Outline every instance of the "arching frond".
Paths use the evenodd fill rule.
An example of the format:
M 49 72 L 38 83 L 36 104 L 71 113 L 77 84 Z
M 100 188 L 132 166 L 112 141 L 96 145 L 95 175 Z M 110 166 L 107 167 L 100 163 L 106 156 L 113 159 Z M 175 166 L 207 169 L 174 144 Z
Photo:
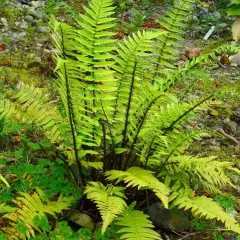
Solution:
M 21 122 L 29 124 L 34 124 L 41 129 L 48 139 L 49 138 L 52 142 L 66 140 L 70 133 L 66 121 L 62 117 L 53 104 L 46 102 L 47 98 L 42 89 L 38 88 L 22 83 L 20 89 L 16 92 L 12 93 L 11 98 L 13 100 L 0 100 L 0 119 L 7 118 L 13 120 L 17 122 Z
M 15 212 L 16 208 L 9 206 L 4 203 L 0 203 L 0 214 L 11 213 Z
M 163 204 L 166 208 L 168 205 L 168 199 L 169 189 L 162 183 L 156 178 L 153 176 L 152 172 L 141 168 L 136 167 L 132 167 L 125 171 L 118 171 L 116 170 L 108 171 L 104 174 L 107 176 L 107 180 L 114 181 L 115 179 L 117 183 L 121 181 L 122 181 L 127 184 L 126 187 L 138 187 L 138 189 L 143 189 L 141 188 L 147 189 L 151 189 L 156 195 L 163 203 Z
M 8 182 L 7 181 L 0 172 L 0 181 L 1 181 L 8 187 L 10 187 Z
M 182 37 L 184 33 L 184 29 L 186 28 L 186 15 L 189 16 L 193 9 L 193 5 L 195 2 L 195 0 L 175 0 L 170 10 L 166 12 L 166 15 L 159 19 L 159 23 L 167 30 L 167 34 L 159 37 L 159 41 L 155 42 L 156 50 L 153 52 L 157 55 L 152 59 L 152 63 L 156 63 L 153 66 L 150 79 L 153 80 L 153 83 L 157 83 L 161 91 L 165 89 L 162 87 L 166 84 L 168 75 L 170 70 L 174 68 L 173 61 L 177 59 L 179 51 L 178 48 L 182 46 L 176 41 L 182 41 L 183 39 Z
M 179 172 L 186 172 L 190 175 L 192 175 L 198 178 L 199 178 L 200 182 L 206 182 L 209 184 L 215 185 L 217 187 L 221 189 L 222 188 L 230 185 L 230 186 L 234 187 L 230 179 L 226 174 L 226 171 L 228 168 L 233 166 L 233 163 L 224 161 L 220 161 L 216 160 L 215 161 L 216 157 L 209 157 L 201 158 L 190 156 L 177 156 L 171 158 L 170 163 L 174 162 L 176 164 L 171 165 L 171 163 L 168 167 L 174 170 L 172 171 Z
M 192 198 L 184 197 L 180 197 L 176 199 L 173 203 L 174 206 L 178 206 L 179 209 L 183 208 L 186 210 L 191 210 L 191 212 L 195 215 L 193 216 L 202 217 L 206 217 L 206 219 L 215 219 L 222 222 L 228 229 L 233 231 L 237 233 L 240 233 L 240 227 L 236 220 L 235 221 L 234 217 L 228 214 L 215 202 L 211 199 L 204 196 L 201 196 Z
M 12 222 L 11 224 L 12 228 L 5 227 L 1 229 L 7 233 L 11 236 L 17 236 L 21 239 L 30 238 L 31 236 L 35 238 L 35 230 L 41 233 L 41 229 L 36 224 L 33 219 L 37 216 L 42 217 L 48 214 L 56 218 L 56 213 L 61 213 L 63 209 L 64 211 L 70 207 L 72 199 L 71 197 L 66 197 L 60 196 L 57 201 L 49 201 L 45 196 L 41 189 L 37 189 L 37 191 L 32 194 L 27 193 L 23 192 L 19 192 L 20 196 L 13 200 L 13 203 L 18 206 L 15 211 L 5 214 L 4 217 L 8 219 Z M 26 233 L 22 234 L 18 233 L 16 229 L 16 224 L 19 222 L 23 222 L 27 229 Z
M 127 205 L 123 199 L 125 197 L 123 193 L 121 192 L 125 189 L 121 187 L 115 187 L 111 185 L 109 185 L 106 187 L 102 184 L 98 182 L 91 182 L 87 187 L 85 191 L 86 195 L 87 193 L 87 198 L 95 202 L 103 220 L 102 233 L 104 233 L 109 225 L 111 224 L 116 217 L 123 213 L 124 209 L 128 206 Z
M 158 233 L 151 229 L 155 227 L 153 226 L 150 220 L 147 219 L 150 217 L 140 211 L 134 210 L 130 210 L 132 211 L 127 211 L 122 215 L 124 216 L 119 217 L 115 223 L 118 226 L 120 226 L 120 230 L 117 232 L 121 234 L 120 239 L 133 240 L 161 240 L 161 238 Z
M 78 21 L 79 29 L 75 29 L 66 24 L 59 23 L 53 19 L 54 39 L 59 53 L 57 57 L 57 72 L 60 78 L 59 86 L 59 90 L 68 114 L 72 132 L 74 136 L 73 142 L 78 149 L 79 156 L 85 156 L 84 149 L 99 146 L 101 142 L 102 132 L 100 128 L 99 121 L 102 117 L 102 104 L 107 112 L 111 109 L 112 95 L 106 94 L 115 90 L 115 85 L 113 75 L 113 71 L 109 68 L 114 64 L 112 52 L 115 48 L 114 43 L 116 41 L 110 38 L 113 34 L 110 30 L 114 25 L 114 18 L 109 17 L 113 14 L 114 7 L 111 0 L 100 0 L 102 1 L 93 0 L 88 7 L 84 7 L 87 15 L 81 15 Z

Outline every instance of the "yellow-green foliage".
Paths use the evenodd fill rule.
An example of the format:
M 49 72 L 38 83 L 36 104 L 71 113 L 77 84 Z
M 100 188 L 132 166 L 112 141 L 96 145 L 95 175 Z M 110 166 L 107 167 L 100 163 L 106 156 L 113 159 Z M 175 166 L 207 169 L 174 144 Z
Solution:
M 129 168 L 126 172 L 114 170 L 106 172 L 107 180 L 114 181 L 112 180 L 117 180 L 116 183 L 123 181 L 126 185 L 126 187 L 138 187 L 139 190 L 144 189 L 151 189 L 156 195 L 163 203 L 163 204 L 167 209 L 168 205 L 168 199 L 169 189 L 162 183 L 156 178 L 153 176 L 153 172 L 141 168 L 135 167 L 131 167 L 133 168 Z
M 65 197 L 61 196 L 55 201 L 51 201 L 46 198 L 42 190 L 38 189 L 32 194 L 21 192 L 18 194 L 21 195 L 12 201 L 17 207 L 14 212 L 12 209 L 14 208 L 3 206 L 3 211 L 11 212 L 2 216 L 10 221 L 9 226 L 2 228 L 3 231 L 9 234 L 10 239 L 27 239 L 31 237 L 35 237 L 35 230 L 41 233 L 41 229 L 34 223 L 33 219 L 37 216 L 41 217 L 48 213 L 50 215 L 57 219 L 57 214 L 63 212 L 61 211 L 67 209 L 70 207 L 72 199 L 69 197 Z M 19 233 L 17 232 L 16 225 L 19 222 L 23 222 L 27 229 L 25 234 Z
M 8 213 L 15 212 L 16 208 L 9 206 L 4 203 L 1 203 L 0 206 L 0 214 Z
M 194 216 L 199 217 L 206 217 L 206 219 L 216 219 L 221 222 L 225 224 L 225 225 L 228 229 L 240 234 L 240 227 L 238 223 L 234 217 L 228 214 L 215 202 L 211 199 L 204 196 L 195 197 L 190 199 L 191 198 L 185 197 L 183 196 L 174 201 L 173 205 L 178 206 L 178 208 L 183 208 L 186 210 L 190 209 Z
M 86 189 L 85 192 L 87 195 L 87 197 L 95 202 L 103 220 L 102 233 L 104 233 L 107 227 L 111 224 L 114 219 L 122 213 L 127 206 L 126 202 L 123 199 L 126 197 L 122 191 L 125 189 L 121 187 L 117 187 L 110 185 L 106 187 L 102 184 L 98 182 L 91 182 Z
M 148 216 L 140 211 L 134 210 L 131 211 L 126 211 L 122 216 L 118 218 L 115 224 L 122 227 L 121 228 L 118 232 L 118 233 L 122 234 L 121 235 L 120 239 L 133 240 L 161 240 L 161 238 L 158 233 L 151 229 L 155 227 L 153 227 L 152 222 L 148 220 Z
M 9 185 L 5 178 L 1 175 L 3 174 L 0 174 L 0 181 L 1 181 L 5 184 L 6 184 L 7 187 L 9 187 Z
M 53 142 L 57 140 L 60 141 L 67 138 L 66 130 L 68 130 L 68 126 L 64 120 L 54 106 L 54 105 L 46 101 L 47 99 L 46 93 L 40 88 L 36 88 L 27 84 L 21 83 L 20 89 L 16 94 L 12 94 L 11 101 L 7 100 L 0 100 L 0 113 L 1 111 L 0 119 L 9 118 L 18 122 L 23 122 L 27 124 L 34 124 L 42 129 L 47 137 Z

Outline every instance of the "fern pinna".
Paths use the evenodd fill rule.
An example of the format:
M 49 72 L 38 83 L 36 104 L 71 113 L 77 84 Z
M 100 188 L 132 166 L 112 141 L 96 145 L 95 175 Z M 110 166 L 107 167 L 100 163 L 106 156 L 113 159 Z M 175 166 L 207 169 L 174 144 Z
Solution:
M 229 49 L 229 46 L 225 46 L 209 54 L 204 54 L 190 62 L 187 61 L 184 67 L 177 68 L 172 64 L 178 54 L 177 40 L 181 40 L 186 25 L 185 18 L 193 8 L 194 0 L 175 0 L 174 5 L 159 22 L 168 30 L 138 31 L 118 42 L 112 38 L 114 34 L 111 30 L 115 25 L 113 0 L 92 0 L 88 7 L 84 7 L 86 14 L 79 17 L 76 28 L 51 18 L 53 37 L 57 49 L 56 60 L 56 72 L 59 77 L 57 81 L 59 93 L 67 115 L 67 119 L 63 118 L 51 105 L 45 104 L 45 95 L 41 90 L 23 84 L 19 92 L 10 99 L 0 101 L 1 118 L 10 118 L 36 124 L 52 142 L 60 143 L 58 148 L 68 160 L 70 167 L 78 169 L 78 173 L 73 172 L 77 184 L 84 186 L 86 179 L 98 180 L 102 182 L 91 181 L 87 186 L 85 192 L 87 197 L 95 202 L 103 220 L 102 233 L 114 220 L 120 227 L 121 239 L 160 239 L 153 231 L 152 226 L 144 215 L 140 211 L 128 209 L 126 214 L 127 200 L 123 192 L 133 187 L 139 190 L 152 191 L 161 201 L 165 207 L 177 207 L 192 211 L 194 215 L 218 220 L 224 223 L 228 229 L 240 233 L 240 228 L 235 219 L 227 214 L 224 210 L 209 198 L 195 195 L 191 185 L 194 181 L 199 188 L 213 193 L 218 192 L 229 184 L 234 187 L 226 173 L 228 171 L 237 171 L 231 162 L 219 162 L 212 157 L 206 158 L 183 155 L 185 151 L 192 141 L 208 135 L 207 131 L 184 127 L 202 113 L 210 109 L 218 101 L 213 101 L 214 94 L 191 102 L 183 102 L 170 92 L 172 85 L 186 76 L 197 64 L 216 59 L 216 54 Z M 104 185 L 108 182 L 126 184 L 126 189 L 122 186 Z M 32 106 L 36 106 L 44 115 L 38 116 Z M 232 46 L 230 51 L 239 52 L 239 47 Z M 71 147 L 64 143 L 70 139 L 72 143 Z M 87 177 L 83 176 L 83 170 L 87 170 Z M 133 218 L 137 225 L 129 224 Z M 218 213 L 208 208 L 210 204 Z

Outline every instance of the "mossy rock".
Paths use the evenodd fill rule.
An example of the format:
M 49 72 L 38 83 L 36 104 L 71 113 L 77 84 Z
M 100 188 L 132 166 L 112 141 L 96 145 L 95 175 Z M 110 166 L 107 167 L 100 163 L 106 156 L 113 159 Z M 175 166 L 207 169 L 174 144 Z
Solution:
M 176 208 L 171 209 L 167 209 L 162 206 L 160 202 L 158 202 L 153 204 L 148 208 L 147 212 L 150 217 L 150 219 L 155 227 L 158 229 L 162 229 L 166 231 L 170 231 L 173 230 L 178 232 L 182 232 L 188 230 L 190 225 L 190 222 L 188 218 L 184 212 Z

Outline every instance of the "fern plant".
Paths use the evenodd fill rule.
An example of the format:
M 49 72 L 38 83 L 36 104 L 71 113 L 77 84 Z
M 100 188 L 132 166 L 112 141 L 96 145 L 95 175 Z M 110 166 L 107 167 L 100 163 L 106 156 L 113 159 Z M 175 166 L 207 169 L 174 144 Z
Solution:
M 86 13 L 77 19 L 78 29 L 52 19 L 53 38 L 58 52 L 55 56 L 58 88 L 67 117 L 63 117 L 51 103 L 47 103 L 45 93 L 40 89 L 23 84 L 17 93 L 10 94 L 10 99 L 0 100 L 0 119 L 5 118 L 34 124 L 40 128 L 48 139 L 55 143 L 57 151 L 64 160 L 68 160 L 76 184 L 84 187 L 88 178 L 92 180 L 85 189 L 86 196 L 96 203 L 103 220 L 102 234 L 114 220 L 121 227 L 122 239 L 148 239 L 160 239 L 157 234 L 153 233 L 152 226 L 143 214 L 136 210 L 126 214 L 127 202 L 126 196 L 130 194 L 129 187 L 135 187 L 139 190 L 152 191 L 161 201 L 166 208 L 175 206 L 191 210 L 194 215 L 218 220 L 224 223 L 228 229 L 240 233 L 240 228 L 235 219 L 225 213 L 223 209 L 210 199 L 203 196 L 194 196 L 194 188 L 205 189 L 212 192 L 220 192 L 222 188 L 230 184 L 234 187 L 226 173 L 228 171 L 239 171 L 229 162 L 219 162 L 212 157 L 202 158 L 195 156 L 185 156 L 184 152 L 193 140 L 208 135 L 207 131 L 190 128 L 188 124 L 217 103 L 214 99 L 218 93 L 212 94 L 192 102 L 183 102 L 171 93 L 171 87 L 178 81 L 184 78 L 196 65 L 218 59 L 216 55 L 224 51 L 239 52 L 238 46 L 223 46 L 208 54 L 204 54 L 178 68 L 174 64 L 179 52 L 178 40 L 182 40 L 186 24 L 185 17 L 192 9 L 195 0 L 175 0 L 174 5 L 159 22 L 168 30 L 142 31 L 135 32 L 118 43 L 111 37 L 115 34 L 110 30 L 115 26 L 114 9 L 112 0 L 92 0 L 85 9 Z M 106 185 L 109 181 L 126 185 L 126 189 L 121 186 Z M 209 205 L 216 209 L 217 213 L 209 209 Z M 129 224 L 132 220 L 136 221 L 136 225 Z M 124 196 L 123 189 L 128 193 Z M 87 171 L 87 177 L 82 173 Z
M 45 196 L 45 195 L 41 189 L 37 189 L 37 191 L 31 195 L 27 193 L 21 192 L 19 194 L 20 196 L 16 198 L 13 202 L 19 208 L 15 208 L 2 204 L 2 212 L 9 212 L 3 216 L 10 221 L 9 226 L 1 228 L 3 229 L 1 230 L 9 234 L 9 239 L 27 239 L 35 236 L 35 230 L 41 234 L 42 230 L 36 223 L 36 218 L 38 217 L 42 218 L 47 216 L 44 214 L 48 214 L 55 218 L 57 218 L 56 214 L 63 212 L 61 211 L 70 208 L 72 198 L 68 197 L 64 197 L 60 196 L 57 201 L 49 201 Z M 23 232 L 17 230 L 17 224 L 22 223 L 25 229 Z

